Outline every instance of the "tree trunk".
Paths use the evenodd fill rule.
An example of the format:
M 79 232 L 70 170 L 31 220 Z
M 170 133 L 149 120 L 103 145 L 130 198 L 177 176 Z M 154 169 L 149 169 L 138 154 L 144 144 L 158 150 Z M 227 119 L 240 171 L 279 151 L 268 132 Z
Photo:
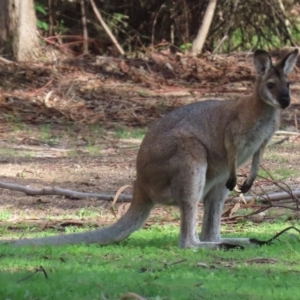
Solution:
M 18 61 L 26 61 L 34 58 L 39 45 L 36 26 L 36 18 L 33 0 L 0 0 L 0 43 L 1 55 L 6 55 Z
M 203 20 L 203 22 L 198 32 L 197 36 L 193 42 L 192 49 L 191 53 L 194 55 L 201 53 L 204 44 L 208 33 L 210 28 L 211 23 L 213 18 L 217 2 L 217 0 L 209 0 Z

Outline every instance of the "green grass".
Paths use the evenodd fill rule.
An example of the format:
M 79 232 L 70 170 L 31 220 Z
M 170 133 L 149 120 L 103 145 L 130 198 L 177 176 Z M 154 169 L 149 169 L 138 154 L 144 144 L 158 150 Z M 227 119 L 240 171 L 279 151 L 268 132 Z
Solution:
M 59 143 L 62 138 L 62 136 L 57 135 L 53 135 L 52 133 L 52 129 L 51 124 L 42 124 L 40 127 L 40 141 L 41 141 L 50 145 L 54 145 L 58 143 Z
M 9 211 L 0 211 L 0 221 L 7 221 L 12 215 L 13 214 Z
M 89 128 L 91 132 L 96 134 L 103 135 L 105 134 L 105 131 L 103 127 L 100 126 L 102 125 L 96 124 L 91 124 L 90 123 Z
M 264 49 L 270 49 L 279 48 L 283 46 L 291 46 L 289 42 L 283 45 L 282 46 L 282 42 L 278 36 L 274 34 L 270 35 L 270 27 L 261 27 L 261 32 L 264 34 L 256 34 L 256 32 L 250 33 L 250 28 L 247 29 L 237 28 L 231 33 L 229 39 L 225 40 L 221 48 L 222 49 L 227 52 L 233 49 L 236 51 L 253 50 L 253 46 Z M 296 43 L 299 42 L 299 33 L 292 25 L 290 29 L 291 33 L 293 39 Z M 299 31 L 300 24 L 297 24 L 297 28 Z M 219 40 L 215 46 L 215 47 L 219 44 Z
M 290 178 L 296 174 L 297 174 L 295 170 L 284 167 L 280 168 L 278 168 L 271 173 L 272 178 L 275 180 L 279 181 L 283 181 L 289 178 Z M 263 177 L 266 178 L 270 178 L 269 173 L 263 170 L 260 170 L 258 173 L 258 175 Z
M 12 123 L 21 123 L 21 119 L 20 117 L 13 114 L 11 114 L 7 113 L 9 114 L 4 114 L 4 118 L 7 122 Z M 19 129 L 20 128 L 16 129 L 19 130 Z
M 121 139 L 130 138 L 139 139 L 143 139 L 146 133 L 146 129 L 140 128 L 136 129 L 132 129 L 120 127 L 119 127 L 115 129 L 115 135 L 116 137 Z
M 102 150 L 102 147 L 98 145 L 94 145 L 90 144 L 87 147 L 88 152 L 91 156 L 95 156 L 100 154 Z
M 101 216 L 102 214 L 102 209 L 100 208 L 96 210 L 94 209 L 92 210 L 88 208 L 85 207 L 83 208 L 79 211 L 77 215 L 81 218 L 88 217 L 92 217 Z M 73 216 L 70 217 L 74 218 Z
M 181 250 L 177 248 L 177 242 L 178 228 L 167 226 L 153 226 L 147 230 L 141 230 L 122 243 L 103 247 L 92 245 L 88 246 L 84 245 L 52 247 L 48 246 L 15 248 L 5 245 L 1 245 L 0 250 L 1 264 L 0 279 L 0 291 L 1 299 L 73 299 L 119 299 L 128 292 L 136 293 L 148 299 L 234 299 L 269 300 L 299 299 L 300 245 L 299 238 L 293 238 L 287 234 L 273 245 L 258 248 L 252 247 L 243 251 L 239 250 L 229 251 L 189 250 Z M 283 222 L 282 224 L 263 224 L 259 227 L 249 223 L 238 235 L 257 237 L 263 239 L 267 239 L 277 231 L 289 225 Z M 274 264 L 256 262 L 256 258 L 274 259 Z M 48 280 L 41 271 L 28 278 L 41 265 L 48 275 Z
M 272 150 L 267 149 L 269 150 L 264 153 L 263 159 L 265 163 L 268 162 L 275 162 L 284 164 L 289 162 L 289 159 L 286 157 L 281 156 L 281 153 L 280 153 L 277 148 L 276 151 Z

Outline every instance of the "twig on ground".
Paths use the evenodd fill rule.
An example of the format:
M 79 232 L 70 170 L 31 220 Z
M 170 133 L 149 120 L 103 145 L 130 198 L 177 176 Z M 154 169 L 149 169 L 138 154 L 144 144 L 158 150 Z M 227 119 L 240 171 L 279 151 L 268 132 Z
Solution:
M 7 64 L 18 64 L 14 62 L 6 59 L 0 56 L 0 61 Z
M 268 145 L 268 147 L 275 146 L 273 145 L 278 145 L 284 143 L 285 141 L 289 141 L 289 137 L 287 136 L 283 138 Z
M 272 183 L 290 195 L 290 198 L 294 200 L 298 208 L 300 202 L 298 196 L 299 198 L 299 196 L 292 192 L 291 188 L 285 183 L 281 181 L 282 182 L 279 182 L 275 180 L 274 179 L 268 170 L 267 170 L 262 166 L 261 166 L 262 168 L 268 175 L 272 180 L 271 181 Z M 260 176 L 261 178 L 266 179 L 268 179 L 262 176 Z M 281 185 L 283 185 L 287 188 L 285 188 Z
M 300 232 L 300 230 L 293 226 L 289 226 L 291 227 L 288 227 L 284 229 L 278 233 L 273 236 L 273 237 L 266 241 L 264 241 L 258 240 L 254 238 L 255 239 L 250 239 L 251 241 L 252 242 L 258 245 L 269 245 L 276 239 L 281 235 L 287 231 L 291 230 L 292 229 L 296 230 L 299 234 Z
M 115 195 L 111 205 L 110 210 L 116 219 L 117 217 L 117 216 L 114 209 L 114 205 L 118 200 L 121 195 L 121 194 L 124 190 L 128 188 L 132 188 L 132 186 L 130 185 L 125 185 L 121 187 L 120 187 Z
M 48 278 L 48 276 L 46 271 L 43 266 L 39 266 L 41 267 L 35 269 L 35 271 L 31 274 L 22 279 L 21 279 L 16 282 L 19 282 L 24 281 L 28 279 L 34 275 L 40 272 L 42 272 L 47 280 Z

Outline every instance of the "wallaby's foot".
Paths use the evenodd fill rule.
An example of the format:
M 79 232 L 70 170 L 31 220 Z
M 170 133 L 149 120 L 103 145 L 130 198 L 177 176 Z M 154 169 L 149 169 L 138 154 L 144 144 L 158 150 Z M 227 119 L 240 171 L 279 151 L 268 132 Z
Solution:
M 198 235 L 196 235 L 191 238 L 185 238 L 181 237 L 179 243 L 179 248 L 184 249 L 194 248 L 198 248 L 200 243 L 200 241 Z
M 233 190 L 237 183 L 237 181 L 236 177 L 231 177 L 227 180 L 226 184 L 226 188 L 231 191 Z
M 200 248 L 207 249 L 219 249 L 220 247 L 220 243 L 212 242 L 203 242 L 197 241 L 199 242 L 194 241 L 193 242 L 181 244 L 180 242 L 179 244 L 179 248 L 184 249 L 196 249 Z

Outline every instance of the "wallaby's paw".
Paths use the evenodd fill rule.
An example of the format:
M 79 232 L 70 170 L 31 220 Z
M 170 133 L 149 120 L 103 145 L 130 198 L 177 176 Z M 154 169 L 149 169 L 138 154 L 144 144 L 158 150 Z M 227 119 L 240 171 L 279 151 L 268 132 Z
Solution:
M 226 183 L 226 188 L 230 190 L 231 191 L 233 190 L 236 185 L 237 181 L 236 177 L 234 178 L 229 178 Z
M 252 187 L 252 183 L 250 184 L 248 184 L 246 180 L 245 180 L 242 185 L 240 185 L 238 189 L 240 193 L 244 193 L 248 192 L 251 188 Z

